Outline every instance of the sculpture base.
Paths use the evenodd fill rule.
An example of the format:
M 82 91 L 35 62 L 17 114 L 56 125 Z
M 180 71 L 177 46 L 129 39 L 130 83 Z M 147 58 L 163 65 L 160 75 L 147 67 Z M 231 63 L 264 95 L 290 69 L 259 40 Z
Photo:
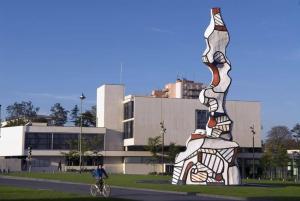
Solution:
M 197 139 L 192 137 L 188 142 L 186 151 L 182 152 L 176 157 L 173 174 L 172 184 L 182 184 L 205 185 L 237 185 L 241 184 L 241 181 L 238 167 L 236 162 L 237 150 L 239 146 L 236 142 L 229 141 L 223 140 L 219 138 L 206 138 L 200 137 Z

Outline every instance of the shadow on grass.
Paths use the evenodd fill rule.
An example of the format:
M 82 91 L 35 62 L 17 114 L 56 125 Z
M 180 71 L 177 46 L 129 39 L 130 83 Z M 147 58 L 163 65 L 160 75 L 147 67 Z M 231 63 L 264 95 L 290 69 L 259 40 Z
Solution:
M 247 198 L 247 201 L 299 201 L 300 199 L 300 197 L 292 197 L 284 196 L 280 197 L 278 196 L 276 197 L 259 197 L 251 198 Z
M 73 198 L 36 198 L 38 199 L 30 198 L 26 199 L 22 198 L 14 199 L 1 199 L 1 201 L 97 201 L 101 200 L 110 201 L 133 201 L 131 200 L 125 199 L 113 198 L 95 197 L 75 197 Z

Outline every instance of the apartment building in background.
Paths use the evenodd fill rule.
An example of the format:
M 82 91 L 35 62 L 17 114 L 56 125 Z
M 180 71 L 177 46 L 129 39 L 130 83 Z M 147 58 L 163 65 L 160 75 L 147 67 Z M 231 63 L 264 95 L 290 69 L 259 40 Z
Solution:
M 163 98 L 173 98 L 192 99 L 198 99 L 199 95 L 199 94 L 204 87 L 203 83 L 191 81 L 184 78 L 182 79 L 177 79 L 175 83 L 170 83 L 166 84 L 164 88 L 162 89 L 157 90 L 153 90 L 151 94 L 152 97 Z

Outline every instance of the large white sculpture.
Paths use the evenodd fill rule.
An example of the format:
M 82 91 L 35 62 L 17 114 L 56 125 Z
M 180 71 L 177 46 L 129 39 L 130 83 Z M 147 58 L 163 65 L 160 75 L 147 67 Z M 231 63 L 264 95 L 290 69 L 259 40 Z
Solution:
M 225 105 L 226 94 L 231 83 L 231 79 L 228 74 L 231 69 L 230 63 L 226 56 L 226 48 L 229 42 L 229 34 L 221 16 L 219 7 L 211 9 L 211 20 L 209 25 L 204 34 L 207 47 L 202 57 L 203 61 L 209 68 L 212 74 L 212 79 L 211 84 L 200 92 L 199 98 L 200 102 L 208 107 L 209 113 L 209 118 L 206 126 L 206 130 L 199 129 L 192 133 L 186 143 L 186 151 L 179 153 L 175 161 L 172 184 L 220 185 L 237 185 L 241 183 L 240 176 L 236 161 L 238 144 L 232 141 L 231 129 L 232 127 L 232 121 L 228 116 L 226 112 Z

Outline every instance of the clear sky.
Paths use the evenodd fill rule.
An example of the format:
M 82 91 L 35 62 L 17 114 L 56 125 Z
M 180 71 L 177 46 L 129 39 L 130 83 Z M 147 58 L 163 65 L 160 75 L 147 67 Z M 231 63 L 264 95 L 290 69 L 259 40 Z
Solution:
M 0 103 L 4 108 L 15 101 L 30 100 L 41 109 L 41 114 L 47 114 L 54 103 L 59 102 L 66 108 L 70 110 L 75 104 L 79 104 L 79 97 L 82 91 L 87 96 L 85 107 L 89 107 L 96 103 L 96 88 L 105 83 L 120 83 L 120 66 L 123 62 L 123 72 L 122 81 L 126 86 L 126 94 L 149 95 L 154 88 L 162 88 L 165 83 L 172 82 L 179 76 L 206 83 L 210 83 L 210 72 L 201 61 L 201 55 L 205 48 L 203 34 L 210 21 L 210 7 L 221 7 L 223 16 L 230 33 L 231 39 L 228 49 L 228 56 L 232 64 L 231 76 L 233 81 L 227 98 L 233 100 L 252 100 L 261 101 L 263 133 L 267 132 L 274 125 L 286 125 L 291 127 L 300 120 L 299 102 L 300 98 L 299 70 L 300 54 L 300 0 L 264 1 L 229 1 L 179 0 L 109 0 L 105 1 L 45 0 L 28 1 L 0 0 Z

